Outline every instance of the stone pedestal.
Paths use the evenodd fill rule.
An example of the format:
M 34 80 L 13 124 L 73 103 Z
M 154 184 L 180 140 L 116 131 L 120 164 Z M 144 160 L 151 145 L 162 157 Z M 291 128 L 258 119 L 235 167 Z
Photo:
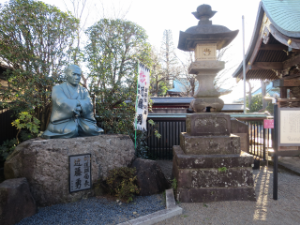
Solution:
M 44 206 L 61 203 L 71 202 L 94 195 L 94 189 L 70 193 L 69 190 L 69 155 L 91 154 L 91 173 L 92 183 L 95 184 L 97 180 L 106 178 L 109 170 L 119 167 L 128 166 L 134 158 L 134 144 L 128 135 L 99 135 L 101 136 L 83 137 L 64 139 L 34 139 L 24 142 L 17 146 L 15 150 L 8 158 L 5 163 L 4 171 L 6 179 L 25 177 L 27 178 L 31 192 L 38 206 Z
M 225 68 L 225 62 L 216 60 L 206 60 L 204 61 L 198 61 L 191 63 L 189 69 L 189 74 L 197 74 L 197 78 L 199 86 L 194 96 L 195 99 L 191 102 L 190 108 L 197 112 L 204 112 L 208 106 L 214 112 L 219 112 L 223 109 L 224 104 L 223 100 L 219 99 L 220 93 L 215 89 L 214 84 L 214 80 L 218 72 Z
M 180 133 L 180 146 L 173 146 L 173 173 L 174 177 L 177 181 L 176 197 L 179 202 L 205 202 L 231 200 L 256 200 L 253 184 L 252 168 L 253 156 L 247 153 L 241 151 L 240 144 L 240 137 L 235 135 L 229 134 L 231 122 L 229 116 L 221 113 L 205 113 L 201 114 L 195 114 L 187 115 L 187 132 Z

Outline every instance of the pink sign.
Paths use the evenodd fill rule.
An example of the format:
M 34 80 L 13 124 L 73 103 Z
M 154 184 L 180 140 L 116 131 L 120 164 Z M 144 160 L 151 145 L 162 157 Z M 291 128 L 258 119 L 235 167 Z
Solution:
M 273 129 L 274 127 L 274 120 L 272 119 L 264 119 L 264 128 L 267 129 Z

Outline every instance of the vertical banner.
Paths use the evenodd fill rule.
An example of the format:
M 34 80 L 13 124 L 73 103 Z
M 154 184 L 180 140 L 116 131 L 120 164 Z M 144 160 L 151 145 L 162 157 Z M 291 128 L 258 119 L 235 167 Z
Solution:
M 141 130 L 146 131 L 147 129 L 146 123 L 148 114 L 148 94 L 150 82 L 149 74 L 150 76 L 150 70 L 143 65 L 139 63 L 138 70 L 138 84 L 136 107 L 135 128 L 137 130 Z

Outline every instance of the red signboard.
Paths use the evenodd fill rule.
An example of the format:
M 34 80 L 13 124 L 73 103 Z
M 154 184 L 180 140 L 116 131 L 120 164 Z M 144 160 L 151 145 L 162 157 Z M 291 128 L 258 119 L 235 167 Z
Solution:
M 274 120 L 272 119 L 264 119 L 264 129 L 273 129 L 274 127 Z

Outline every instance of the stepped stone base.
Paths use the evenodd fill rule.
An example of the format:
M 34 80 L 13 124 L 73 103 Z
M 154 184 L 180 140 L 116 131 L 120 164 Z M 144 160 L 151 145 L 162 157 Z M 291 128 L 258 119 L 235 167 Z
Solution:
M 204 202 L 230 200 L 255 200 L 254 184 L 252 170 L 253 156 L 247 153 L 243 152 L 239 154 L 217 155 L 199 155 L 185 154 L 180 146 L 173 146 L 173 174 L 177 181 L 176 197 L 178 201 L 185 202 Z

